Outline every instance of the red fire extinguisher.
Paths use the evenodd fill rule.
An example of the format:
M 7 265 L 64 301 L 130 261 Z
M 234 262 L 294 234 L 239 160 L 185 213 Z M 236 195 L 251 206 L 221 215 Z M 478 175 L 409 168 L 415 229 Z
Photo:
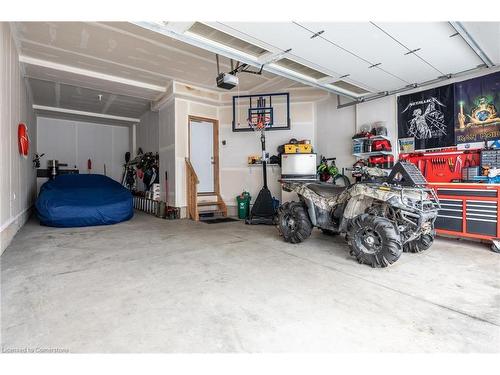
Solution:
M 25 123 L 19 123 L 18 128 L 18 146 L 20 155 L 21 155 L 25 158 L 27 158 L 29 151 L 29 140 L 28 131 L 27 127 Z

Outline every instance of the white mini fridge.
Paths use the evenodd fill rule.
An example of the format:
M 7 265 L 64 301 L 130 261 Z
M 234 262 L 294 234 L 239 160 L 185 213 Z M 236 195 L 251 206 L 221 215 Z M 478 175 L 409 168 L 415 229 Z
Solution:
M 281 179 L 292 180 L 306 180 L 315 181 L 317 177 L 316 171 L 317 165 L 316 161 L 317 155 L 313 153 L 303 154 L 296 153 L 298 154 L 281 154 Z M 298 201 L 297 193 L 281 190 L 281 197 L 282 203 L 293 201 Z
M 297 153 L 293 154 L 281 154 L 281 178 L 285 179 L 316 180 L 316 173 L 317 163 L 316 157 L 318 156 L 314 153 Z

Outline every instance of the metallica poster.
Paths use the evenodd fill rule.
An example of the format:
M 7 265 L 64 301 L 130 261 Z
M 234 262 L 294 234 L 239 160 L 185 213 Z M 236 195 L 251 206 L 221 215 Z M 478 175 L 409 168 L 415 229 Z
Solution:
M 454 133 L 454 94 L 453 85 L 448 85 L 398 97 L 398 138 L 406 138 L 411 137 L 415 138 L 415 150 L 419 150 L 445 147 L 454 145 L 455 138 Z
M 482 142 L 500 139 L 500 115 L 498 111 L 500 110 L 500 72 L 496 72 L 488 75 L 461 82 L 455 83 L 455 96 L 456 104 L 455 129 L 456 143 L 458 144 Z

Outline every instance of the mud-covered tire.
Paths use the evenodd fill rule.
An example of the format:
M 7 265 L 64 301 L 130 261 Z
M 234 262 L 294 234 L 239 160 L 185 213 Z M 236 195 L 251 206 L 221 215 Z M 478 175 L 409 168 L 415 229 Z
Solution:
M 287 202 L 280 207 L 278 211 L 278 222 L 277 226 L 281 236 L 282 236 L 286 242 L 295 243 L 299 243 L 310 237 L 312 230 L 312 225 L 305 207 L 299 202 Z
M 340 234 L 339 232 L 328 229 L 320 228 L 323 234 L 331 236 L 335 236 Z
M 403 248 L 400 236 L 391 221 L 383 217 L 366 214 L 362 214 L 352 219 L 347 238 L 349 246 L 351 250 L 350 254 L 355 256 L 359 263 L 371 265 L 373 267 L 386 267 L 397 261 L 403 252 Z
M 432 246 L 434 240 L 434 236 L 430 234 L 424 234 L 413 240 L 404 244 L 403 249 L 404 252 L 413 253 L 418 253 L 424 251 L 428 249 Z

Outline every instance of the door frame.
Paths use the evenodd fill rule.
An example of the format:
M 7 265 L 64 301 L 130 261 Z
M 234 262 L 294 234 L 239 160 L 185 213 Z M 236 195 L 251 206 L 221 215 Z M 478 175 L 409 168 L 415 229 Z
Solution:
M 219 122 L 217 119 L 213 119 L 199 116 L 188 115 L 188 155 L 191 160 L 191 132 L 190 125 L 191 121 L 196 122 L 208 122 L 212 123 L 213 127 L 213 140 L 214 174 L 214 191 L 212 192 L 197 193 L 201 196 L 206 195 L 220 195 L 220 189 L 219 166 L 219 146 L 218 142 L 219 134 Z

